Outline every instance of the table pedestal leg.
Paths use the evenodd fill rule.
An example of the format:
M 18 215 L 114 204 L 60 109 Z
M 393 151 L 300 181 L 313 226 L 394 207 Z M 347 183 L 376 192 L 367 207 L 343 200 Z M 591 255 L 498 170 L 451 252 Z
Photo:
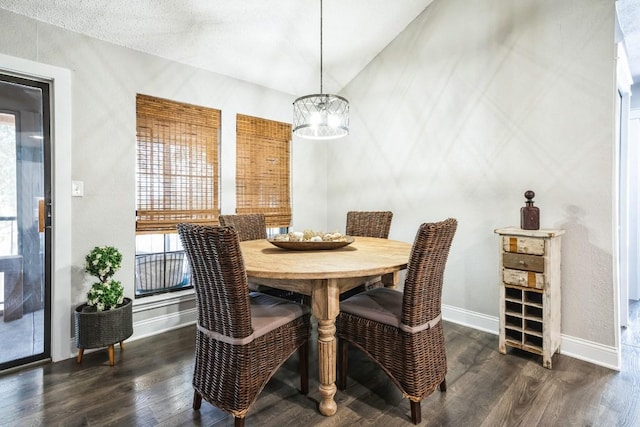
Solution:
M 319 409 L 322 414 L 328 416 L 334 415 L 337 411 L 337 405 L 334 399 L 336 392 L 336 387 L 335 383 L 336 377 L 336 361 L 335 320 L 318 320 L 318 349 L 319 371 L 319 378 L 320 384 L 319 389 L 322 399 L 319 405 Z
M 318 352 L 319 374 L 321 401 L 319 405 L 319 411 L 326 416 L 333 416 L 337 411 L 337 405 L 334 398 L 337 389 L 335 384 L 336 378 L 336 354 L 335 321 L 339 311 L 339 291 L 337 279 L 320 280 L 313 288 L 312 295 L 312 311 L 318 322 Z
M 394 271 L 394 272 L 383 275 L 381 279 L 382 282 L 385 287 L 393 289 L 396 289 L 398 284 L 400 280 L 400 272 L 398 271 Z

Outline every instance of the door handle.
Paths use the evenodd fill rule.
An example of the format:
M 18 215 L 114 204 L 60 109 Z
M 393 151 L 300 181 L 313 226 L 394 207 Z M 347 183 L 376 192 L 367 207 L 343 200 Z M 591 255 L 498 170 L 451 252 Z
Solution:
M 39 199 L 38 202 L 38 229 L 39 233 L 40 233 L 44 232 L 45 224 L 45 203 L 44 199 Z
M 45 199 L 38 199 L 38 231 L 41 233 L 45 231 L 45 228 L 51 228 L 51 202 L 46 202 Z

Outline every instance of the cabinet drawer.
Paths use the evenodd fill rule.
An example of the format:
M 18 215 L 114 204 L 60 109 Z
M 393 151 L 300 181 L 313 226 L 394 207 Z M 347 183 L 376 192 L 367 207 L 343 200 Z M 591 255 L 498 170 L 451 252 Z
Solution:
M 531 271 L 542 273 L 544 272 L 544 257 L 536 255 L 530 255 L 517 253 L 503 252 L 503 265 L 505 268 Z
M 507 252 L 528 254 L 539 255 L 544 255 L 545 244 L 543 239 L 526 237 L 506 236 L 502 236 L 503 250 Z
M 505 284 L 539 289 L 544 289 L 544 274 L 531 271 L 516 270 L 514 269 L 503 268 L 503 281 Z

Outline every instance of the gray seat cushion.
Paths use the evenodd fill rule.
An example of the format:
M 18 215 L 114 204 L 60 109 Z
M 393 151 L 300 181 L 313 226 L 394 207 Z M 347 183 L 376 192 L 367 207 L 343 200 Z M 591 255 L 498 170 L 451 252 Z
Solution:
M 403 294 L 401 292 L 387 288 L 376 288 L 371 290 L 357 294 L 345 300 L 340 303 L 340 311 L 399 328 L 401 323 L 402 305 Z
M 289 301 L 288 300 L 252 291 L 249 295 L 251 307 L 251 321 L 253 332 L 252 334 L 241 338 L 234 338 L 212 331 L 206 329 L 199 324 L 196 325 L 199 331 L 216 340 L 234 345 L 247 345 L 255 339 L 288 323 L 296 319 L 309 313 L 310 310 L 308 306 Z
M 378 288 L 357 294 L 341 302 L 340 307 L 341 312 L 348 313 L 363 318 L 398 328 L 407 333 L 417 333 L 431 328 L 441 321 L 441 314 L 420 325 L 410 326 L 401 323 L 402 313 L 403 293 L 387 288 Z
M 310 310 L 308 306 L 300 304 L 281 298 L 256 292 L 251 292 L 250 295 L 252 327 L 254 331 L 253 338 L 259 337 L 279 327 L 304 315 L 308 314 Z

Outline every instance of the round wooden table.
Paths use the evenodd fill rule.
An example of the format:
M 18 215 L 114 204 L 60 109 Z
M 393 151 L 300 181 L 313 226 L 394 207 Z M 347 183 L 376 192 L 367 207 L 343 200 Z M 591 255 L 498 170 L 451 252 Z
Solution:
M 410 254 L 411 244 L 394 240 L 365 237 L 355 237 L 355 242 L 340 249 L 311 251 L 299 251 L 285 250 L 274 246 L 266 240 L 245 241 L 240 243 L 247 275 L 254 283 L 311 296 L 313 315 L 318 319 L 318 333 L 319 389 L 322 399 L 319 405 L 319 410 L 323 415 L 330 416 L 336 414 L 337 406 L 334 397 L 336 390 L 336 358 L 335 321 L 339 311 L 339 295 L 367 281 L 380 276 L 385 286 L 395 287 L 399 279 L 399 271 L 406 268 Z

